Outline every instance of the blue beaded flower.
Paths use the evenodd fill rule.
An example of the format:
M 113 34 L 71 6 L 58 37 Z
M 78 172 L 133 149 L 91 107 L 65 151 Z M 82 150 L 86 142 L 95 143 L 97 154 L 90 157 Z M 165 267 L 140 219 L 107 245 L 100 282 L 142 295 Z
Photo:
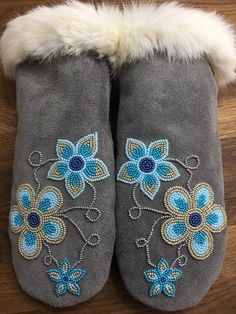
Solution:
M 166 220 L 161 227 L 161 233 L 163 238 L 168 244 L 175 245 L 180 243 L 186 241 L 190 253 L 195 259 L 202 260 L 207 258 L 213 252 L 213 238 L 212 233 L 219 233 L 226 227 L 227 219 L 225 211 L 222 206 L 214 204 L 214 193 L 210 185 L 203 183 L 199 183 L 194 188 L 190 194 L 184 188 L 177 186 L 171 188 L 165 193 L 164 201 L 166 208 L 172 215 L 172 217 Z
M 72 293 L 74 295 L 79 296 L 80 294 L 80 287 L 77 283 L 85 276 L 86 272 L 86 271 L 78 267 L 71 267 L 70 261 L 66 258 L 61 261 L 61 262 L 58 268 L 56 269 L 51 269 L 47 272 L 49 277 L 52 281 L 56 283 L 55 290 L 55 292 L 57 296 L 61 296 L 68 292 Z
M 91 182 L 103 180 L 109 176 L 109 173 L 107 168 L 103 161 L 99 159 L 94 157 L 98 149 L 98 145 L 97 132 L 84 137 L 78 141 L 75 146 L 71 141 L 59 139 L 56 146 L 56 152 L 59 160 L 54 163 L 51 167 L 48 173 L 48 178 L 53 180 L 60 181 L 65 179 L 65 186 L 72 198 L 76 198 L 84 191 L 85 187 L 85 182 Z
M 63 241 L 66 235 L 66 229 L 65 224 L 61 218 L 55 216 L 61 207 L 63 202 L 63 198 L 60 191 L 56 188 L 51 186 L 46 187 L 41 191 L 37 197 L 32 187 L 28 184 L 23 184 L 18 188 L 16 197 L 17 205 L 12 208 L 9 215 L 10 225 L 11 231 L 15 233 L 21 233 L 18 242 L 19 250 L 22 256 L 27 259 L 34 259 L 41 253 L 43 242 L 44 241 L 51 244 L 57 244 Z
M 122 165 L 119 171 L 117 179 L 125 183 L 129 184 L 140 183 L 140 187 L 143 193 L 149 198 L 153 200 L 160 187 L 160 181 L 171 181 L 179 177 L 180 175 L 176 167 L 170 162 L 166 160 L 167 156 L 168 156 L 169 144 L 167 140 L 158 140 L 151 143 L 148 147 L 142 142 L 136 139 L 128 138 L 126 144 L 125 152 L 127 156 L 130 161 L 127 162 Z
M 176 289 L 174 284 L 172 284 L 181 278 L 183 274 L 182 271 L 176 268 L 174 268 L 170 267 L 168 262 L 163 258 L 161 258 L 156 264 L 156 268 L 154 269 L 149 269 L 144 272 L 144 276 L 147 282 L 153 283 L 149 291 L 149 296 L 151 297 L 159 295 L 162 293 L 169 297 L 175 297 Z

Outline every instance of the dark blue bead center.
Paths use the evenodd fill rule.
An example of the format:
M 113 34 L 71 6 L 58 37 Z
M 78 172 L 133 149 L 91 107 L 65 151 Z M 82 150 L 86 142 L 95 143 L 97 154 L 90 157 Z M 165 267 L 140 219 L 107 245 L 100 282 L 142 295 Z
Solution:
M 145 173 L 149 173 L 153 171 L 155 167 L 155 163 L 153 159 L 146 157 L 142 159 L 141 160 L 139 163 L 139 167 L 141 171 Z
M 68 282 L 69 280 L 67 276 L 64 276 L 63 279 L 64 282 Z
M 197 213 L 194 213 L 190 214 L 189 219 L 189 224 L 194 227 L 198 227 L 201 223 L 202 222 L 202 218 L 200 214 L 196 212 Z
M 161 277 L 160 280 L 161 283 L 165 283 L 166 282 L 166 278 L 165 277 Z
M 80 171 L 82 168 L 83 170 L 83 168 L 85 164 L 83 158 L 79 156 L 75 156 L 71 158 L 69 162 L 69 166 L 71 170 L 76 171 Z
M 40 224 L 40 216 L 36 213 L 30 213 L 27 218 L 28 223 L 31 228 L 38 228 Z

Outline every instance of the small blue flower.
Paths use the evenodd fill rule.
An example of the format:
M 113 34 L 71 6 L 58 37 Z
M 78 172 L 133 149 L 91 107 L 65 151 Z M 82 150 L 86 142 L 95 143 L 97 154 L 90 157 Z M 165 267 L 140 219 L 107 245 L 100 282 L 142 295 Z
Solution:
M 147 282 L 153 283 L 149 291 L 149 296 L 151 297 L 159 295 L 162 293 L 169 297 L 175 297 L 176 289 L 173 283 L 180 279 L 181 279 L 182 275 L 183 275 L 182 271 L 176 268 L 174 268 L 170 267 L 168 262 L 163 258 L 161 258 L 156 264 L 156 268 L 154 269 L 149 269 L 144 272 L 144 276 Z
M 67 258 L 66 258 L 61 261 L 61 262 L 58 268 L 56 269 L 51 269 L 47 272 L 49 277 L 52 281 L 56 283 L 55 290 L 55 292 L 57 296 L 61 296 L 68 292 L 72 293 L 74 295 L 79 296 L 80 294 L 80 288 L 77 282 L 79 282 L 85 275 L 86 271 L 78 267 L 73 268 Z
M 127 162 L 122 165 L 119 171 L 117 179 L 125 183 L 129 184 L 140 183 L 140 187 L 144 194 L 149 198 L 153 200 L 160 187 L 160 181 L 171 181 L 179 177 L 180 175 L 177 169 L 171 162 L 167 161 L 169 146 L 168 140 L 158 140 L 151 143 L 148 147 L 142 142 L 136 139 L 128 138 L 126 144 L 125 152 L 127 156 L 130 161 Z
M 103 161 L 99 159 L 93 157 L 97 154 L 98 146 L 97 132 L 84 137 L 78 141 L 75 146 L 71 141 L 59 139 L 56 146 L 56 152 L 59 159 L 54 163 L 52 165 L 48 173 L 48 178 L 53 180 L 60 181 L 65 180 L 65 186 L 72 198 L 76 198 L 84 191 L 86 182 L 91 182 L 103 180 L 109 176 L 109 173 L 107 168 Z

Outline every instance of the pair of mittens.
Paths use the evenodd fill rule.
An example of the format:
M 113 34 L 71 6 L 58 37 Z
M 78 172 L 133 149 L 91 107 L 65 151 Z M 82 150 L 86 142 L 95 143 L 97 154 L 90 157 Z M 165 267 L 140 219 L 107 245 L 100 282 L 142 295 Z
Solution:
M 182 309 L 198 303 L 218 276 L 224 255 L 226 236 L 226 216 L 224 208 L 221 157 L 217 123 L 217 87 L 233 80 L 236 57 L 232 31 L 218 16 L 193 9 L 187 9 L 172 3 L 158 7 L 151 5 L 125 7 L 121 12 L 117 7 L 89 5 L 74 1 L 53 7 L 41 7 L 13 20 L 9 23 L 1 41 L 1 54 L 6 74 L 16 79 L 18 120 L 9 232 L 12 248 L 13 263 L 19 283 L 28 294 L 44 302 L 57 307 L 70 306 L 85 301 L 101 290 L 109 274 L 116 232 L 116 255 L 125 286 L 134 298 L 157 309 L 170 310 Z M 115 194 L 115 171 L 112 139 L 109 119 L 111 83 L 110 66 L 119 81 L 120 101 L 117 128 L 117 185 Z M 114 207 L 116 198 L 116 221 Z

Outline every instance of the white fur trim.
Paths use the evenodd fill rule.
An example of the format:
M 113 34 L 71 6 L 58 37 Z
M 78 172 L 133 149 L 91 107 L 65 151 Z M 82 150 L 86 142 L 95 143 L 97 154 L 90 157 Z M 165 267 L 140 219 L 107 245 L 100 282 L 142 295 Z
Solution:
M 120 13 L 118 8 L 103 5 L 96 7 L 92 5 L 75 1 L 71 1 L 64 4 L 51 7 L 42 6 L 35 9 L 22 16 L 17 17 L 8 23 L 5 31 L 1 39 L 1 56 L 5 73 L 11 77 L 15 76 L 16 66 L 28 57 L 44 59 L 56 57 L 58 55 L 78 55 L 85 51 L 96 50 L 100 57 L 106 56 L 113 56 L 116 50 L 117 40 L 119 36 L 116 22 L 120 17 Z
M 100 57 L 107 57 L 113 66 L 114 71 L 125 63 L 130 63 L 148 56 L 155 51 L 165 53 L 169 59 L 190 60 L 196 59 L 206 56 L 213 70 L 218 86 L 223 86 L 235 79 L 236 55 L 235 37 L 232 28 L 219 16 L 215 12 L 209 13 L 198 9 L 186 8 L 173 2 L 164 4 L 159 7 L 151 4 L 124 6 L 123 11 L 114 6 L 102 5 L 96 7 L 76 1 L 72 1 L 65 4 L 52 7 L 39 7 L 22 16 L 16 18 L 9 22 L 1 40 L 1 53 L 4 69 L 8 76 L 14 77 L 17 65 L 28 57 L 44 59 L 66 54 L 77 55 L 84 51 L 95 50 Z

